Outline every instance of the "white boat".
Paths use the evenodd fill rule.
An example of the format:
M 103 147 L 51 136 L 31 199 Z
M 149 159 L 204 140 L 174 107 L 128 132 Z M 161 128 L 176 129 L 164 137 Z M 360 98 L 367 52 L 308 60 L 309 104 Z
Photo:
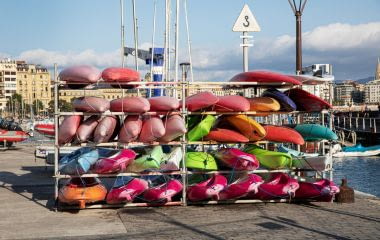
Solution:
M 362 146 L 360 143 L 356 145 L 351 147 L 345 147 L 338 149 L 342 151 L 339 151 L 333 154 L 333 157 L 341 158 L 342 157 L 352 157 L 369 156 L 373 156 L 380 155 L 380 145 L 370 146 L 371 147 L 366 147 Z

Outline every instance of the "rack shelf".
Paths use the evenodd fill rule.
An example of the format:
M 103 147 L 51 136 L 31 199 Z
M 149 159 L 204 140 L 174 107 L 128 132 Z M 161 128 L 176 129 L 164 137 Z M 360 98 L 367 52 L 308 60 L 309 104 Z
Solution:
M 85 147 L 111 147 L 126 148 L 131 147 L 148 146 L 167 145 L 182 145 L 183 143 L 184 142 L 177 141 L 173 141 L 171 142 L 153 142 L 149 143 L 143 142 L 138 142 L 122 143 L 116 142 L 96 143 L 81 143 L 77 145 L 71 144 L 60 146 L 68 150 L 72 148 Z
M 152 171 L 150 172 L 143 172 L 139 173 L 129 172 L 118 173 L 106 174 L 97 174 L 93 173 L 83 174 L 79 176 L 62 175 L 60 174 L 54 176 L 54 177 L 59 179 L 75 177 L 83 177 L 83 178 L 87 177 L 91 177 L 110 178 L 114 177 L 131 176 L 141 176 L 160 175 L 179 175 L 187 173 L 183 171 L 169 171 L 165 172 L 161 171 Z

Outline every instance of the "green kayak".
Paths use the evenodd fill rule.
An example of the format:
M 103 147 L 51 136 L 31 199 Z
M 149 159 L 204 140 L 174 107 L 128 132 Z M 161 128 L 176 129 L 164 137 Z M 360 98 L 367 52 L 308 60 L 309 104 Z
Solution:
M 141 172 L 148 169 L 159 169 L 161 164 L 164 160 L 165 156 L 165 154 L 164 154 L 161 146 L 155 146 L 155 147 L 148 149 L 147 152 L 140 157 L 136 159 L 127 167 L 127 171 L 130 172 Z
M 196 141 L 200 140 L 209 133 L 211 128 L 215 122 L 216 120 L 216 118 L 215 117 L 211 115 L 207 115 L 201 122 L 196 125 L 193 129 L 189 131 L 188 136 L 188 140 L 191 141 Z
M 249 145 L 244 149 L 244 153 L 245 152 L 255 155 L 256 157 L 259 161 L 261 166 L 262 166 L 268 169 L 278 169 L 291 168 L 292 164 L 292 156 L 286 153 L 276 152 L 263 149 L 256 145 Z
M 337 140 L 338 136 L 330 129 L 322 125 L 316 124 L 298 124 L 296 125 L 295 125 L 294 129 L 301 134 L 305 141 L 319 141 L 324 139 L 329 140 Z
M 203 170 L 217 170 L 218 168 L 215 160 L 213 156 L 207 153 L 203 152 L 187 152 L 186 155 L 186 166 L 187 168 L 191 168 Z

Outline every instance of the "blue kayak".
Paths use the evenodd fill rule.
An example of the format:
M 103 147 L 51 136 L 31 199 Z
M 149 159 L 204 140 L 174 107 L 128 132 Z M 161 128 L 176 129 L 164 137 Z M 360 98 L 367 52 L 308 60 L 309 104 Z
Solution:
M 277 89 L 272 88 L 270 89 L 265 90 L 262 95 L 264 97 L 270 97 L 275 99 L 280 103 L 281 107 L 280 111 L 293 111 L 297 109 L 297 107 L 293 100 L 291 99 L 285 94 Z
M 343 152 L 358 152 L 375 151 L 380 150 L 380 145 L 376 145 L 368 147 L 366 147 L 362 146 L 360 143 L 356 145 L 351 147 L 343 147 Z

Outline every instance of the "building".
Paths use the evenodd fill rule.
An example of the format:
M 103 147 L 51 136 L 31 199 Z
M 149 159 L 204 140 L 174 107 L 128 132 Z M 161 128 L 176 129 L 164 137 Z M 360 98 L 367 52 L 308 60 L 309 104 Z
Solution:
M 17 75 L 17 65 L 16 61 L 8 59 L 3 59 L 5 60 L 0 60 L 0 110 L 3 111 L 6 107 L 7 102 L 10 97 L 15 93 L 16 93 L 17 87 L 17 83 L 16 79 Z
M 378 58 L 375 74 L 374 78 L 375 77 L 373 81 L 369 82 L 365 85 L 365 94 L 364 92 L 365 99 L 365 103 L 370 104 L 380 104 L 380 59 Z
M 41 101 L 45 110 L 49 107 L 49 103 L 52 99 L 51 88 L 51 79 L 49 71 L 46 68 L 39 65 L 29 64 L 25 63 L 25 61 L 17 61 L 17 93 L 21 95 L 23 100 L 25 104 L 33 104 L 37 100 Z
M 315 76 L 320 77 L 327 77 L 332 80 L 325 83 L 317 85 L 304 85 L 303 84 L 302 89 L 311 93 L 325 100 L 326 101 L 331 102 L 334 98 L 333 82 L 334 78 L 331 64 L 313 64 L 313 65 L 305 67 L 302 70 L 302 74 Z
M 347 81 L 347 82 L 335 84 L 334 89 L 334 105 L 344 105 L 348 106 L 353 104 L 353 99 L 352 94 L 356 89 L 353 81 Z

